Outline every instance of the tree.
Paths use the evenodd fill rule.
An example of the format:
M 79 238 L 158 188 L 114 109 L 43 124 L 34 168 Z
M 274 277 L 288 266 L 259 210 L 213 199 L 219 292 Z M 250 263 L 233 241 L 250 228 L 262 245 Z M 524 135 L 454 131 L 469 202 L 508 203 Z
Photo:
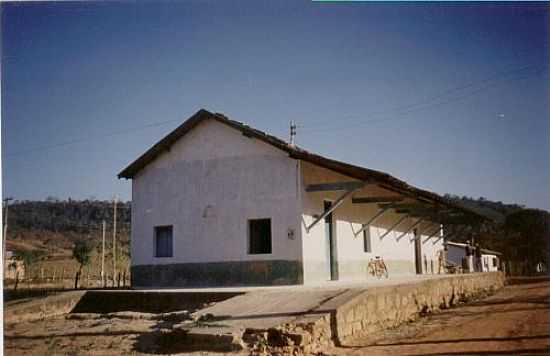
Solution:
M 25 272 L 30 276 L 30 270 L 33 265 L 40 261 L 41 261 L 45 254 L 43 251 L 37 250 L 16 250 L 15 253 L 16 258 L 22 261 L 25 268 Z
M 77 289 L 78 287 L 78 282 L 82 272 L 82 268 L 90 262 L 91 257 L 91 253 L 93 248 L 90 243 L 84 240 L 80 240 L 75 243 L 73 250 L 73 258 L 75 258 L 79 264 L 79 269 L 75 277 L 75 283 L 74 288 Z
M 523 266 L 523 273 L 530 274 L 534 273 L 536 264 L 542 262 L 548 266 L 550 262 L 549 250 L 550 246 L 550 213 L 542 210 L 534 209 L 525 209 L 509 214 L 506 218 L 505 225 L 506 237 L 509 257 L 516 262 Z

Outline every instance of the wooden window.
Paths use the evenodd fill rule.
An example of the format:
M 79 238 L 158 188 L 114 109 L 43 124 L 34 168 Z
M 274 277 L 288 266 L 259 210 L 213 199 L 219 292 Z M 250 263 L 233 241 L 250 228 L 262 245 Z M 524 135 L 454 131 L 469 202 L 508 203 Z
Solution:
M 173 257 L 173 228 L 170 224 L 170 226 L 155 226 L 155 257 Z
M 371 240 L 370 231 L 370 227 L 368 227 L 363 230 L 363 243 L 364 251 L 365 253 L 369 253 L 372 252 Z
M 271 219 L 252 219 L 248 221 L 249 245 L 248 244 L 249 249 L 248 254 L 271 254 L 272 252 Z

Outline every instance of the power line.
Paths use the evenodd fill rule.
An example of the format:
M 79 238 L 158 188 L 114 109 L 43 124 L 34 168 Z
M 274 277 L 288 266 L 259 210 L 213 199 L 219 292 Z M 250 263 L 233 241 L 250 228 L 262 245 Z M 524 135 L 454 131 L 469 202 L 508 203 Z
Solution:
M 540 73 L 545 69 L 540 65 L 531 65 L 525 67 L 495 74 L 480 81 L 473 82 L 453 88 L 447 90 L 428 99 L 415 103 L 401 106 L 388 110 L 370 116 L 380 116 L 380 119 L 368 120 L 365 121 L 358 117 L 350 117 L 341 119 L 338 121 L 354 122 L 360 120 L 354 127 L 377 122 L 400 120 L 407 120 L 412 118 L 410 117 L 400 118 L 390 117 L 394 111 L 393 115 L 398 114 L 405 114 L 426 109 L 460 100 L 481 92 L 489 88 L 500 84 L 504 81 L 518 80 L 526 78 L 531 75 Z M 350 127 L 344 127 L 340 126 L 323 126 L 310 129 L 301 130 L 301 133 L 307 134 L 346 129 Z M 443 100 L 450 94 L 483 84 L 488 83 L 471 92 L 458 96 L 453 96 Z M 538 69 L 535 71 L 518 76 L 518 75 L 510 77 L 511 74 L 518 74 L 533 69 Z
M 436 100 L 447 96 L 444 94 L 440 94 L 422 102 L 411 104 L 380 112 L 380 113 L 389 112 L 384 115 L 375 115 L 373 116 L 389 117 L 385 119 L 378 119 L 362 121 L 354 125 L 363 125 L 368 123 L 411 119 L 410 117 L 400 118 L 390 117 L 392 111 L 398 111 L 394 114 L 405 114 L 426 109 L 460 100 L 476 94 L 501 83 L 493 80 L 486 79 L 479 82 L 472 83 L 448 90 L 445 92 L 448 93 L 458 91 L 482 83 L 490 81 L 487 85 L 481 87 L 473 91 L 460 96 L 451 97 L 445 100 Z M 305 133 L 322 132 L 337 129 L 343 129 L 343 127 L 323 126 L 322 127 L 305 130 Z M 517 77 L 508 78 L 505 80 L 516 80 L 523 79 L 538 72 L 532 73 Z M 341 118 L 347 122 L 361 120 L 361 118 L 355 117 Z M 523 67 L 521 71 L 526 70 Z M 500 79 L 501 82 L 504 79 Z
M 534 69 L 540 69 L 543 65 L 530 65 L 527 66 L 503 72 L 496 73 L 480 81 L 471 82 L 463 85 L 446 90 L 441 93 L 420 102 L 399 106 L 392 109 L 378 112 L 372 116 L 378 116 L 387 113 L 381 117 L 388 117 L 390 113 L 396 111 L 397 114 L 404 114 L 420 110 L 424 110 L 431 107 L 449 103 L 478 93 L 503 81 L 521 79 L 538 72 L 528 73 L 520 77 L 504 78 L 516 74 Z M 145 125 L 95 136 L 79 138 L 49 145 L 40 146 L 17 152 L 6 154 L 4 158 L 8 158 L 38 151 L 43 151 L 85 142 L 96 140 L 98 138 L 104 138 L 136 132 L 149 128 L 162 126 L 171 123 L 181 121 L 178 119 L 174 119 Z M 410 119 L 410 117 L 404 118 L 399 118 L 391 117 L 384 119 L 377 119 L 365 121 L 357 117 L 340 118 L 340 121 L 346 120 L 347 122 L 351 122 L 361 120 L 361 122 L 355 124 L 355 126 L 378 122 Z M 300 130 L 301 134 L 306 134 L 348 129 L 348 127 L 323 126 L 310 129 L 303 126 L 298 126 L 306 130 Z M 452 97 L 443 101 L 439 101 L 451 94 L 476 86 L 483 83 L 488 83 L 488 84 L 474 91 L 458 97 Z
M 114 137 L 112 136 L 122 135 L 139 131 L 149 128 L 162 126 L 171 123 L 176 122 L 182 120 L 176 119 L 172 120 L 169 120 L 130 128 L 123 130 L 108 133 L 101 135 L 93 136 L 84 138 L 84 137 L 71 140 L 54 144 L 35 147 L 25 150 L 4 155 L 6 158 L 16 156 L 33 152 L 38 151 L 50 150 L 61 147 L 95 140 L 99 138 Z
M 504 80 L 500 77 L 504 77 L 513 74 L 526 71 L 526 70 L 539 68 L 541 66 L 533 65 L 529 65 L 521 68 L 510 70 L 503 72 L 499 72 L 492 75 L 479 81 L 472 82 L 452 88 L 446 90 L 439 94 L 416 103 L 408 104 L 396 107 L 392 109 L 387 110 L 383 110 L 378 112 L 373 113 L 375 116 L 389 112 L 406 110 L 404 111 L 408 113 L 408 109 L 413 109 L 418 106 L 425 106 L 431 103 L 438 100 L 444 98 L 450 94 L 481 84 L 488 82 L 492 82 L 496 80 Z M 356 120 L 358 117 L 347 117 L 340 120 Z

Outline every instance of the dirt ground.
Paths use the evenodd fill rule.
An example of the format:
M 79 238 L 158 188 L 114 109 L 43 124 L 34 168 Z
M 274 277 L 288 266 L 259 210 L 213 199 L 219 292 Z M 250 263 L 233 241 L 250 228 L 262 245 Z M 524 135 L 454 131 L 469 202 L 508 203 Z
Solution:
M 550 278 L 524 278 L 517 279 L 494 295 L 481 301 L 448 310 L 423 318 L 416 322 L 357 341 L 355 346 L 342 347 L 327 351 L 331 354 L 344 355 L 415 355 L 419 356 L 452 355 L 522 355 L 541 354 L 550 355 Z
M 215 344 L 210 347 L 201 346 L 198 350 L 191 345 L 185 343 L 185 324 L 196 326 L 198 321 L 193 320 L 190 314 L 193 310 L 156 314 L 132 312 L 121 312 L 105 314 L 71 314 L 46 318 L 39 321 L 31 321 L 19 322 L 5 325 L 4 343 L 5 347 L 5 355 L 128 355 L 154 354 L 185 354 L 192 353 L 196 355 L 218 354 Z
M 342 355 L 453 355 L 506 354 L 513 355 L 536 354 L 550 354 L 550 279 L 518 279 L 517 280 L 494 295 L 481 301 L 447 310 L 395 329 L 375 334 L 366 339 L 358 340 L 351 346 L 341 347 L 325 350 L 325 354 Z M 181 324 L 189 321 L 184 313 L 157 314 L 135 313 L 117 313 L 109 315 L 81 314 L 48 318 L 42 321 L 22 322 L 5 325 L 5 355 L 90 355 L 153 354 L 213 354 L 214 350 L 192 350 L 178 342 L 185 336 L 178 334 Z

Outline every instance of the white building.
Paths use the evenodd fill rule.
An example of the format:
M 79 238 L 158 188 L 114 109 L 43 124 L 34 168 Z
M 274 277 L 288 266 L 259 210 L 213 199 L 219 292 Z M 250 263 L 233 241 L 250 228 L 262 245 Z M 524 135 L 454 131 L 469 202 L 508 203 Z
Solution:
M 331 280 L 362 280 L 368 278 L 367 265 L 370 258 L 381 256 L 387 264 L 390 276 L 399 274 L 438 273 L 438 252 L 443 248 L 442 223 L 453 223 L 466 216 L 479 218 L 475 212 L 454 204 L 436 194 L 413 187 L 387 174 L 329 159 L 309 152 L 221 115 L 200 110 L 122 171 L 118 177 L 132 179 L 132 280 L 135 287 L 164 286 L 168 287 L 189 286 L 305 284 Z
M 470 265 L 474 267 L 469 269 L 473 271 L 475 265 L 474 258 L 476 248 L 465 243 L 461 243 L 450 241 L 445 242 L 447 249 L 447 257 L 448 261 L 457 266 L 466 266 Z M 502 253 L 481 248 L 480 250 L 481 254 L 481 260 L 482 272 L 491 272 L 498 271 L 500 263 L 500 257 Z M 472 252 L 471 261 L 468 263 L 468 246 Z
M 4 266 L 4 279 L 8 280 L 12 280 L 19 279 L 19 280 L 24 279 L 25 275 L 25 266 L 22 260 L 18 258 L 14 251 L 7 250 L 5 255 Z

